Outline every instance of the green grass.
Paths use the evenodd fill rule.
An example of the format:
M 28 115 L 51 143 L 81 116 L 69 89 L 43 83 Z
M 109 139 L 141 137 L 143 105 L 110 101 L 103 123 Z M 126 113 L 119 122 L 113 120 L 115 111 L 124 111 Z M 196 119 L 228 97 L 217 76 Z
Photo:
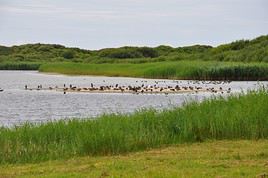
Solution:
M 44 64 L 38 69 L 42 72 L 50 72 L 66 74 L 77 75 L 94 75 L 113 76 L 136 77 L 154 78 L 177 79 L 195 79 L 199 80 L 203 79 L 210 80 L 268 80 L 268 63 L 253 63 L 231 62 L 203 61 L 186 61 L 168 62 L 166 61 L 164 62 L 145 63 L 139 64 L 132 64 L 128 63 L 120 64 L 96 64 L 74 63 L 66 63 Z
M 268 150 L 268 140 L 250 141 L 245 141 L 241 140 L 235 141 L 225 141 L 212 141 L 200 143 L 175 145 L 175 146 L 147 151 L 115 156 L 91 157 L 80 157 L 67 160 L 62 160 L 52 161 L 35 164 L 4 165 L 0 166 L 0 177 L 23 177 L 27 178 L 46 177 L 54 178 L 63 177 L 67 178 L 78 177 L 82 178 L 87 177 L 93 178 L 106 177 L 153 177 L 157 178 L 168 177 L 194 177 L 198 178 L 203 177 L 260 177 L 268 172 L 267 166 Z
M 264 90 L 256 91 L 245 95 L 232 96 L 227 99 L 221 98 L 207 100 L 201 103 L 194 102 L 186 105 L 181 108 L 177 108 L 160 112 L 153 110 L 142 111 L 129 115 L 105 115 L 93 120 L 77 120 L 53 122 L 40 125 L 35 125 L 27 124 L 23 126 L 14 128 L 0 128 L 0 163 L 14 163 L 37 162 L 58 159 L 64 159 L 72 157 L 90 155 L 114 155 L 160 147 L 173 144 L 191 142 L 201 142 L 206 140 L 239 139 L 264 139 L 268 138 L 268 92 Z

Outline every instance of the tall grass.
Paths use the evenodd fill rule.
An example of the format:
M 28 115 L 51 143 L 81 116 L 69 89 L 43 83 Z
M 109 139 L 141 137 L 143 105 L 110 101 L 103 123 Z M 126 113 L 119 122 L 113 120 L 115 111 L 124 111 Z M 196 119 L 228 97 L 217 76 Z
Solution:
M 227 66 L 210 68 L 202 69 L 197 70 L 192 73 L 192 78 L 195 79 L 203 79 L 212 80 L 210 79 L 217 80 L 243 80 L 247 81 L 254 80 L 263 80 L 263 81 L 268 79 L 268 66 L 266 65 L 238 65 L 234 66 Z
M 41 64 L 37 63 L 31 63 L 27 62 L 29 63 L 12 62 L 13 63 L 9 62 L 11 63 L 0 63 L 0 70 L 38 70 Z
M 242 94 L 231 96 L 226 99 L 221 97 L 207 100 L 201 103 L 195 102 L 186 105 L 181 108 L 176 108 L 159 112 L 151 110 L 140 111 L 130 115 L 105 115 L 93 120 L 89 119 L 52 122 L 46 123 L 40 125 L 26 124 L 22 126 L 13 128 L 0 128 L 0 163 L 13 163 L 36 162 L 47 160 L 68 158 L 76 156 L 91 155 L 104 155 L 119 154 L 179 143 L 202 141 L 209 139 L 263 139 L 268 138 L 268 91 L 264 90 L 252 91 L 246 95 Z
M 39 70 L 43 72 L 53 72 L 66 74 L 83 75 L 99 75 L 114 76 L 137 77 L 153 78 L 178 79 L 193 79 L 204 80 L 202 79 L 211 80 L 268 80 L 268 63 L 252 63 L 230 62 L 204 61 L 184 61 L 170 62 L 164 61 L 166 62 L 156 62 L 150 63 L 132 64 L 128 63 L 120 64 L 95 64 L 73 63 L 66 63 L 46 64 L 41 66 Z

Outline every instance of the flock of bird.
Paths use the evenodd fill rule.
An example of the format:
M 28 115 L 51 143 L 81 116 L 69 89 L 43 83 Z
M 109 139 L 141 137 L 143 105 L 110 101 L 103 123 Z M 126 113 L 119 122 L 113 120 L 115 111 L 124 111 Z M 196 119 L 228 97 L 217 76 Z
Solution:
M 172 82 L 176 84 L 170 85 L 158 85 L 161 83 L 166 83 L 166 81 L 155 81 L 153 85 L 147 84 L 146 80 L 142 81 L 139 81 L 143 84 L 134 86 L 132 85 L 121 85 L 117 84 L 113 85 L 95 85 L 94 83 L 90 83 L 89 87 L 78 87 L 71 84 L 67 86 L 65 84 L 61 87 L 56 86 L 54 87 L 43 88 L 42 85 L 38 85 L 37 88 L 28 88 L 27 84 L 26 86 L 25 84 L 25 90 L 49 90 L 60 91 L 64 93 L 65 94 L 68 92 L 77 92 L 100 93 L 122 93 L 145 94 L 155 94 L 160 93 L 167 94 L 174 93 L 195 92 L 193 93 L 201 92 L 224 93 L 224 92 L 229 93 L 231 92 L 231 88 L 225 89 L 221 87 L 212 87 L 196 86 L 199 84 L 204 84 L 202 85 L 211 84 L 217 85 L 221 84 L 230 83 L 230 81 L 189 81 L 188 80 L 187 85 L 182 83 L 182 81 L 174 81 Z M 191 87 L 191 84 L 195 84 L 193 85 Z

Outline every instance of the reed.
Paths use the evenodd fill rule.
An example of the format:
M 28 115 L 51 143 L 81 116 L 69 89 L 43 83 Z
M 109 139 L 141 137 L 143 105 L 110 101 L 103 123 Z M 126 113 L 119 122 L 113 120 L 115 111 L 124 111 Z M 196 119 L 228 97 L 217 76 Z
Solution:
M 232 66 L 216 67 L 204 69 L 205 70 L 201 69 L 195 71 L 191 74 L 192 78 L 197 80 L 201 79 L 210 80 L 236 80 L 245 81 L 262 80 L 264 81 L 268 79 L 268 66 L 266 65 L 256 65 L 252 64 L 254 65 L 238 65 Z
M 51 72 L 74 75 L 97 75 L 112 76 L 135 77 L 155 78 L 168 79 L 185 79 L 208 80 L 268 80 L 268 63 L 253 63 L 231 62 L 203 61 L 184 61 L 168 62 L 166 61 L 164 62 L 143 63 L 137 64 L 124 63 L 112 64 L 96 64 L 74 63 L 66 63 L 44 64 L 38 69 L 42 72 Z
M 8 62 L 10 63 L 0 63 L 0 70 L 38 70 L 41 64 L 37 63 L 28 63 L 30 62 L 26 63 L 12 62 Z
M 227 98 L 219 97 L 206 100 L 203 102 L 193 102 L 186 104 L 182 107 L 163 111 L 147 110 L 138 111 L 130 115 L 124 114 L 116 114 L 104 115 L 94 119 L 81 119 L 65 120 L 40 124 L 26 124 L 12 128 L 0 128 L 0 163 L 14 163 L 37 162 L 56 159 L 64 159 L 77 156 L 93 155 L 113 155 L 159 147 L 173 144 L 189 142 L 201 142 L 206 140 L 237 139 L 268 139 L 268 92 L 265 88 L 258 91 L 252 91 L 247 94 L 243 94 L 233 95 Z

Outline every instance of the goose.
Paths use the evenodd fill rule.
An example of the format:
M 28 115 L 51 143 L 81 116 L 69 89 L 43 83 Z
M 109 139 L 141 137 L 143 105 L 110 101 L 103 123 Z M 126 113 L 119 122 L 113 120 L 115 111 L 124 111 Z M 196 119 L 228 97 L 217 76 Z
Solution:
M 3 92 L 4 91 L 1 87 L 0 90 L 0 92 Z

